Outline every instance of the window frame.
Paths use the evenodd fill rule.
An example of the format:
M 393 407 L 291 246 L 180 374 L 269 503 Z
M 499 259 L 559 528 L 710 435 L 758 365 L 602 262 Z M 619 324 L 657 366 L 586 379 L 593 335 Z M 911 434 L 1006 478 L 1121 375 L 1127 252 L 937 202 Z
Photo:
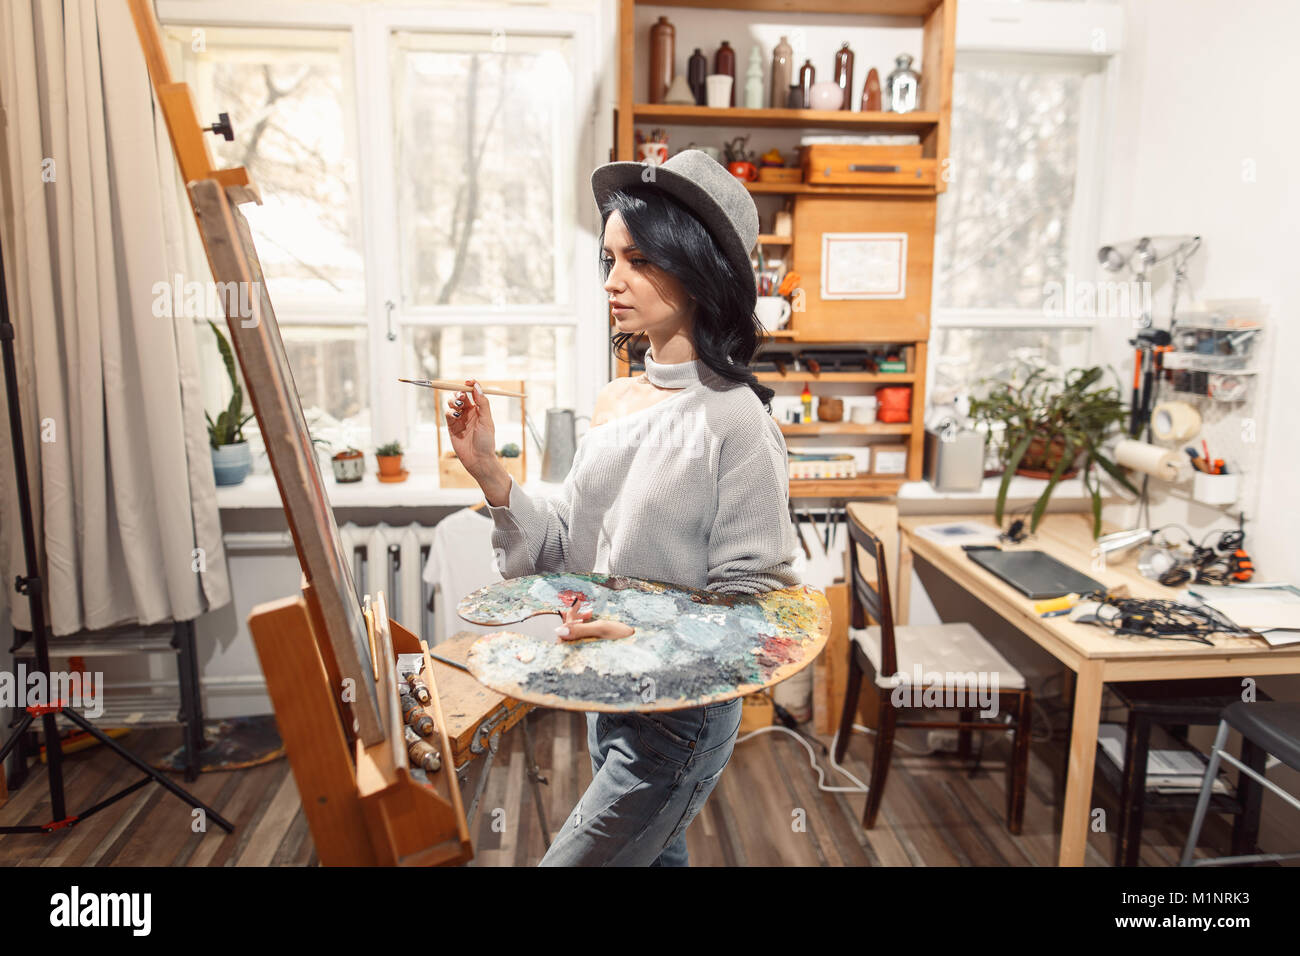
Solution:
M 962 0 L 958 9 L 955 69 L 1001 68 L 1078 73 L 1082 78 L 1074 197 L 1071 209 L 1071 232 L 1068 254 L 1069 272 L 1081 280 L 1096 280 L 1100 274 L 1095 252 L 1101 246 L 1100 221 L 1116 103 L 1119 56 L 1123 46 L 1123 10 L 1118 4 L 1087 2 L 1067 4 L 1048 0 Z M 1098 352 L 1097 333 L 1105 319 L 1097 316 L 1046 317 L 1041 309 L 991 308 L 965 309 L 934 305 L 931 315 L 931 328 L 1042 329 L 1052 330 L 1087 329 L 1090 361 Z M 940 302 L 938 275 L 935 271 L 932 302 Z M 927 372 L 932 384 L 936 362 L 931 361 Z
M 410 374 L 403 364 L 405 327 L 498 325 L 574 326 L 577 412 L 589 414 L 599 389 L 609 380 L 608 312 L 596 269 L 600 223 L 594 202 L 585 202 L 591 170 L 607 160 L 612 144 L 612 125 L 605 129 L 598 121 L 610 99 L 600 71 L 611 45 L 597 41 L 603 27 L 601 10 L 480 8 L 468 0 L 459 8 L 434 8 L 391 3 L 278 3 L 265 0 L 156 0 L 157 15 L 163 27 L 339 30 L 348 32 L 355 107 L 351 112 L 361 228 L 365 294 L 362 308 L 312 310 L 309 316 L 293 306 L 276 312 L 281 325 L 364 325 L 367 329 L 371 444 L 400 435 L 405 443 L 414 434 L 413 403 L 398 378 Z M 390 54 L 396 32 L 489 33 L 499 29 L 508 33 L 564 36 L 571 43 L 574 104 L 572 116 L 572 142 L 565 160 L 571 164 L 571 176 L 556 204 L 557 220 L 573 211 L 569 305 L 408 308 L 403 302 L 397 229 L 396 136 Z M 422 467 L 434 462 L 434 449 L 408 448 L 408 460 Z M 585 281 L 581 263 L 591 263 L 590 281 Z M 598 56 L 584 56 L 581 51 L 598 51 Z

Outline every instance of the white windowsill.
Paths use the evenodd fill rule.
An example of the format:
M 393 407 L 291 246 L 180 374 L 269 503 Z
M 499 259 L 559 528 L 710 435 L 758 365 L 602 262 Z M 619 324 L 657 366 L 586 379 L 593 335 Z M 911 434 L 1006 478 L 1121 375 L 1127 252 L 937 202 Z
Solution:
M 985 478 L 979 491 L 938 491 L 928 481 L 908 482 L 901 485 L 898 494 L 899 500 L 929 501 L 952 500 L 987 500 L 991 502 L 996 500 L 1001 477 Z M 1046 480 L 1014 475 L 1008 489 L 1008 501 L 1036 499 L 1048 484 Z M 1053 492 L 1052 500 L 1086 499 L 1090 496 L 1079 477 L 1060 482 Z M 1103 499 L 1109 489 L 1103 486 Z
M 373 472 L 368 472 L 361 482 L 339 485 L 331 475 L 325 477 L 325 485 L 332 508 L 437 507 L 473 506 L 484 499 L 479 488 L 445 489 L 438 487 L 437 476 L 430 472 L 413 472 L 404 483 L 380 483 Z M 282 503 L 272 474 L 250 474 L 241 485 L 216 487 L 218 508 L 222 510 L 255 509 L 281 509 Z M 996 499 L 1000 478 L 986 478 L 980 491 L 962 492 L 939 492 L 926 481 L 904 483 L 897 494 L 900 501 L 992 501 Z M 1044 480 L 1017 476 L 1012 479 L 1008 493 L 1008 501 L 1035 500 L 1047 484 Z M 1089 495 L 1078 477 L 1060 483 L 1053 493 L 1053 500 L 1086 499 Z M 530 481 L 522 487 L 531 495 L 545 498 L 555 496 L 562 489 L 562 484 Z
M 484 500 L 479 488 L 444 489 L 438 486 L 438 476 L 431 472 L 412 472 L 403 483 L 380 483 L 373 472 L 367 472 L 360 482 L 339 484 L 327 473 L 323 481 L 332 508 L 439 507 L 472 506 Z M 217 504 L 220 510 L 256 509 L 279 509 L 283 507 L 274 477 L 271 473 L 251 474 L 239 485 L 216 487 Z M 551 496 L 558 492 L 561 485 L 531 481 L 523 486 L 530 495 Z

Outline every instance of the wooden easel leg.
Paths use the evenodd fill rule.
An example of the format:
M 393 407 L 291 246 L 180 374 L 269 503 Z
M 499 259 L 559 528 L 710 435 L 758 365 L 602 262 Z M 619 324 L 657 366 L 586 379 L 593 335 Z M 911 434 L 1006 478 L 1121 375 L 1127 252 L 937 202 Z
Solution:
M 375 865 L 378 861 L 367 835 L 367 826 L 358 795 L 354 764 L 335 706 L 334 695 L 311 626 L 306 602 L 299 596 L 257 606 L 248 621 L 304 812 L 310 827 L 318 855 L 323 865 Z

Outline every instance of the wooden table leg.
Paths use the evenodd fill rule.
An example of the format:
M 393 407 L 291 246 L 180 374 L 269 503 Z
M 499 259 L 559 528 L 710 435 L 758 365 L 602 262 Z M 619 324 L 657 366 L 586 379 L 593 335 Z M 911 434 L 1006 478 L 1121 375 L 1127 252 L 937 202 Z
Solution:
M 909 535 L 900 531 L 897 579 L 896 586 L 897 605 L 894 609 L 894 621 L 896 625 L 906 625 L 909 620 L 911 583 L 913 564 L 913 558 Z
M 1084 660 L 1080 664 L 1076 676 L 1070 743 L 1058 866 L 1083 866 L 1091 815 L 1091 801 L 1103 686 L 1101 662 Z

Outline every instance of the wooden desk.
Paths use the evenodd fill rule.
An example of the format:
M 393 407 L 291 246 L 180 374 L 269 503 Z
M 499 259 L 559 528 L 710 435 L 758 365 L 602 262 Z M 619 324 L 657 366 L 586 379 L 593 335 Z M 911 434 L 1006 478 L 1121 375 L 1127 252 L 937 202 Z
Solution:
M 1271 649 L 1262 638 L 1233 635 L 1214 635 L 1212 647 L 1190 642 L 1114 635 L 1099 627 L 1071 622 L 1067 617 L 1041 618 L 1033 611 L 1033 602 L 969 559 L 959 546 L 936 544 L 914 533 L 919 526 L 973 519 L 969 516 L 925 516 L 901 517 L 897 623 L 907 623 L 912 557 L 919 555 L 1075 672 L 1076 683 L 1058 865 L 1079 867 L 1084 861 L 1104 682 L 1300 673 L 1300 645 Z M 1127 583 L 1131 597 L 1173 599 L 1178 592 L 1138 575 L 1135 564 L 1137 549 L 1110 559 L 1104 569 L 1094 566 L 1096 544 L 1091 535 L 1091 515 L 1056 514 L 1045 516 L 1035 535 L 1020 545 L 1003 547 L 1045 551 L 1110 587 Z

